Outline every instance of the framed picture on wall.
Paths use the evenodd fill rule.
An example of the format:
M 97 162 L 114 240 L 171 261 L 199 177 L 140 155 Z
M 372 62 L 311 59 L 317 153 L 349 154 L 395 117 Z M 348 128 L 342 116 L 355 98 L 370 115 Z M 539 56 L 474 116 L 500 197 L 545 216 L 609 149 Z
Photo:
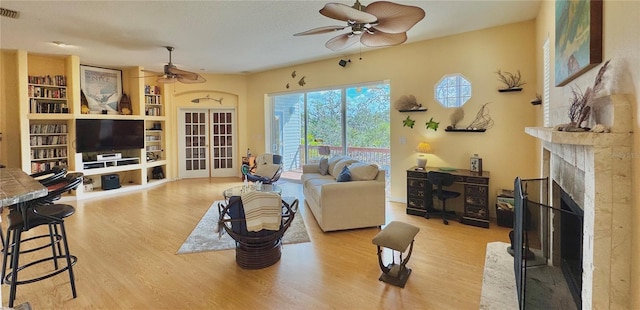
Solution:
M 80 80 L 81 88 L 87 100 L 89 109 L 91 114 L 118 114 L 118 103 L 123 93 L 122 86 L 122 71 L 119 70 L 80 65 Z
M 555 86 L 561 86 L 565 85 L 593 67 L 602 62 L 602 0 L 557 0 L 555 14 Z

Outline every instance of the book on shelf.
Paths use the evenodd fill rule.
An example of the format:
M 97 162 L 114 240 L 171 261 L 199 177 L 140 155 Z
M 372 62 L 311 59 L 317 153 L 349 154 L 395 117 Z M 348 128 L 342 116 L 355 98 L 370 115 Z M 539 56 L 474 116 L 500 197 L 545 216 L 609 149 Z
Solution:
M 66 134 L 67 132 L 67 124 L 32 124 L 30 127 L 30 134 L 38 134 L 59 133 Z
M 60 158 L 67 157 L 67 151 L 66 147 L 55 147 L 57 148 L 35 149 L 31 149 L 30 153 L 31 156 L 31 160 L 36 160 Z
M 36 99 L 32 98 L 30 101 L 30 113 L 69 113 L 68 108 L 66 102 L 62 101 L 52 102 L 40 101 Z
M 32 162 L 31 165 L 31 173 L 34 173 L 49 170 L 53 167 L 56 166 L 60 166 L 67 167 L 68 165 L 67 160 L 65 159 L 60 159 L 62 160 L 46 161 Z
M 28 83 L 31 84 L 45 85 L 58 86 L 65 86 L 67 85 L 66 76 L 62 75 L 54 75 L 53 77 L 49 75 L 45 76 L 28 76 Z

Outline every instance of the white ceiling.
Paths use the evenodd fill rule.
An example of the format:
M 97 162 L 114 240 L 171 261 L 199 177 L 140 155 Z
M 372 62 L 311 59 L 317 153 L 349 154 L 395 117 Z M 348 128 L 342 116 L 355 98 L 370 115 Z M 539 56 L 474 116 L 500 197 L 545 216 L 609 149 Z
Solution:
M 1 0 L 0 7 L 21 12 L 18 19 L 0 17 L 0 48 L 5 49 L 17 49 L 46 54 L 78 55 L 82 64 L 114 68 L 140 65 L 149 70 L 162 71 L 162 66 L 168 62 L 168 53 L 164 46 L 174 46 L 173 63 L 181 69 L 206 73 L 225 73 L 230 74 L 256 72 L 323 59 L 328 59 L 373 50 L 359 44 L 340 52 L 334 52 L 324 47 L 324 43 L 337 33 L 297 37 L 292 34 L 322 26 L 340 26 L 345 23 L 322 16 L 319 11 L 327 1 L 67 1 L 13 1 Z M 398 3 L 419 6 L 425 10 L 427 16 L 408 32 L 408 43 L 505 24 L 534 19 L 538 12 L 541 0 L 533 1 L 518 0 L 504 1 L 450 1 L 392 1 Z M 54 45 L 53 40 L 71 45 L 65 48 Z M 355 1 L 338 1 L 351 7 Z M 361 4 L 366 5 L 373 1 L 363 0 Z

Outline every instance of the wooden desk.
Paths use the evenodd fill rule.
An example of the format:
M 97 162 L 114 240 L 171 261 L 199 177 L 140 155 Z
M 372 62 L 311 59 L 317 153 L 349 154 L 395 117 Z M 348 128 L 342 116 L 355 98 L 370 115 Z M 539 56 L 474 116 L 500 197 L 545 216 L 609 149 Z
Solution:
M 428 167 L 424 170 L 416 170 L 415 166 L 407 170 L 407 214 L 423 216 L 427 213 L 434 211 L 432 195 L 433 186 L 427 181 L 427 173 L 430 171 L 437 171 L 451 173 L 455 179 L 455 183 L 463 185 L 464 211 L 460 221 L 465 224 L 487 228 L 489 228 L 489 201 L 488 197 L 489 189 L 489 172 L 484 170 L 481 174 L 465 169 L 458 169 L 451 171 L 443 171 L 436 167 Z

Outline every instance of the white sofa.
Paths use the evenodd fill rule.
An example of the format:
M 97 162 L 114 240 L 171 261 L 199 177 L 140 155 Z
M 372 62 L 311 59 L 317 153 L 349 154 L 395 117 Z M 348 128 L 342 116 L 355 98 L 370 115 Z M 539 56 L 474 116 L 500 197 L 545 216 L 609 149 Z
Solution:
M 328 174 L 322 175 L 318 164 L 303 165 L 302 181 L 306 207 L 311 210 L 318 224 L 324 232 L 359 228 L 380 226 L 385 224 L 385 172 L 374 165 L 356 161 L 347 157 L 333 158 L 329 162 Z M 339 182 L 335 179 L 344 166 L 350 167 L 352 180 L 347 182 Z

